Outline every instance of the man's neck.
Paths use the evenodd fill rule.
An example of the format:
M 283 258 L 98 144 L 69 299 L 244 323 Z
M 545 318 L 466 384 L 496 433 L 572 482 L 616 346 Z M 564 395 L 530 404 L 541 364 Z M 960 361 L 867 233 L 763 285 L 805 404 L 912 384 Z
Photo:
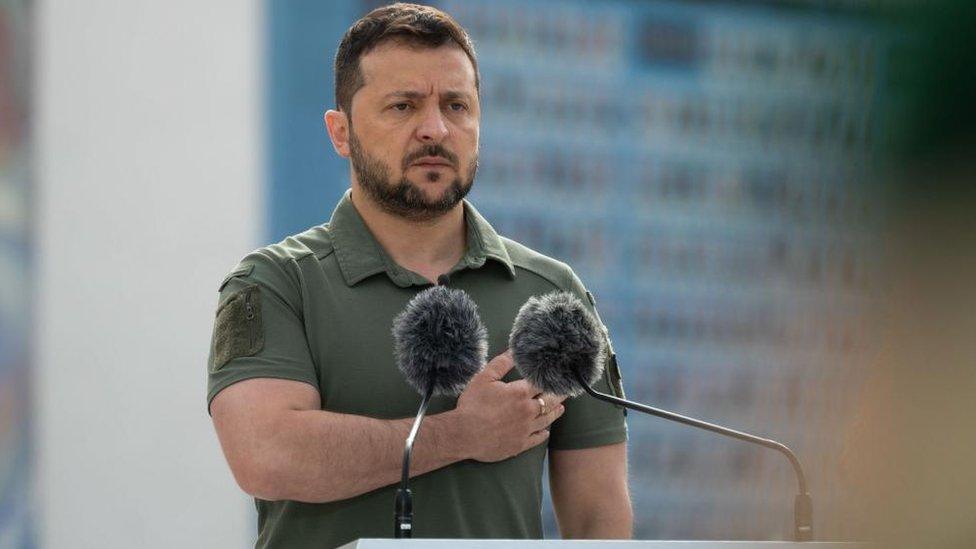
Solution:
M 464 256 L 466 245 L 466 234 L 463 207 L 461 202 L 452 210 L 434 219 L 423 221 L 414 221 L 386 212 L 371 200 L 359 189 L 353 186 L 351 197 L 354 206 L 375 238 L 397 264 L 418 274 L 433 282 L 442 274 L 446 273 Z

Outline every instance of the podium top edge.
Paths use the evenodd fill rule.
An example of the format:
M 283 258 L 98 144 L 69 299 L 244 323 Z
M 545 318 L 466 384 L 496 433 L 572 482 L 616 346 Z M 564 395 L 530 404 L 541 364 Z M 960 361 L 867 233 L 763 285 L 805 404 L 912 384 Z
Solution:
M 593 549 L 625 546 L 629 549 L 785 549 L 813 548 L 820 549 L 868 549 L 877 547 L 867 542 L 847 541 L 816 541 L 804 542 L 782 541 L 757 541 L 737 540 L 733 541 L 713 540 L 521 540 L 499 539 L 381 539 L 365 538 L 342 545 L 339 549 L 399 549 L 404 547 L 440 549 L 497 549 L 501 548 L 554 549 L 566 547 L 574 549 Z

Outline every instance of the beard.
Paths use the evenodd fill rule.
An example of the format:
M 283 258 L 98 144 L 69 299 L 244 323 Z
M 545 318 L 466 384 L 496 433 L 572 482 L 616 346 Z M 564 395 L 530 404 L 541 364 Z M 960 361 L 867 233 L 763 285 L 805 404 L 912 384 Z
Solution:
M 477 154 L 468 167 L 463 180 L 460 175 L 454 178 L 450 185 L 439 197 L 429 200 L 424 191 L 408 179 L 405 174 L 411 163 L 423 157 L 440 157 L 449 161 L 457 173 L 461 174 L 456 156 L 439 144 L 427 145 L 408 155 L 403 159 L 400 181 L 391 183 L 391 170 L 388 165 L 366 152 L 350 127 L 350 160 L 358 181 L 365 193 L 387 213 L 415 221 L 430 221 L 452 210 L 471 190 L 478 166 Z M 425 176 L 430 182 L 436 182 L 445 175 L 437 171 L 428 171 Z

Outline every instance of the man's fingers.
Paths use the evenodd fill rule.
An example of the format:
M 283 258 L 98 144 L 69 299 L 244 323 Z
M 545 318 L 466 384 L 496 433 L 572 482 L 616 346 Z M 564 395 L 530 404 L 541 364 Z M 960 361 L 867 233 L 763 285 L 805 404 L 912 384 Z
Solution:
M 545 401 L 545 410 L 550 411 L 554 410 L 567 399 L 563 396 L 559 396 L 547 393 L 541 393 L 537 391 L 530 393 L 534 400 L 541 398 Z M 519 382 L 513 382 L 514 384 Z
M 545 392 L 531 384 L 532 391 L 531 396 L 536 397 L 543 397 L 546 401 L 549 406 L 554 405 L 562 402 L 568 397 L 564 396 L 560 396 Z
M 501 380 L 514 366 L 514 362 L 511 351 L 507 350 L 493 358 L 484 368 L 484 373 L 489 376 L 492 380 Z
M 549 434 L 550 434 L 548 430 L 541 430 L 533 433 L 528 437 L 527 442 L 525 449 L 526 450 L 534 447 L 545 442 L 549 438 Z
M 548 428 L 554 421 L 563 415 L 565 411 L 565 407 L 561 404 L 557 404 L 556 407 L 550 409 L 548 413 L 534 418 L 531 424 L 531 428 L 533 432 Z
M 525 380 L 518 380 L 508 384 L 508 388 L 520 391 L 526 396 L 530 398 L 534 407 L 535 415 L 545 415 L 550 414 L 560 407 L 566 398 L 546 393 L 540 393 L 534 392 L 534 387 Z
M 567 398 L 563 396 L 558 396 L 546 393 L 540 395 L 540 397 L 544 399 L 548 410 L 552 410 L 561 404 Z
M 526 380 L 521 379 L 507 383 L 507 389 L 511 391 L 517 391 L 516 394 L 526 398 L 530 398 L 534 399 L 538 396 L 534 387 Z

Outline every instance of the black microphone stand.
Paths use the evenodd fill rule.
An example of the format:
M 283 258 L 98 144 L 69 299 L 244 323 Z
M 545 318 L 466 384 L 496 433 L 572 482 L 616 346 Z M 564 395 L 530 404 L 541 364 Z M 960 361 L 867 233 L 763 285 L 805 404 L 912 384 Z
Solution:
M 778 442 L 671 412 L 637 403 L 596 391 L 587 384 L 578 370 L 575 374 L 577 380 L 586 392 L 597 399 L 656 416 L 688 425 L 776 450 L 787 456 L 793 467 L 797 477 L 799 488 L 799 492 L 794 501 L 794 516 L 795 520 L 794 537 L 795 541 L 809 541 L 813 539 L 812 520 L 812 500 L 807 491 L 806 480 L 798 459 L 788 447 Z
M 412 520 L 413 516 L 411 492 L 408 487 L 410 464 L 413 445 L 431 399 L 434 387 L 434 378 L 432 377 L 424 395 L 418 412 L 406 441 L 403 457 L 403 464 L 401 481 L 395 497 L 395 526 L 394 537 L 398 539 L 403 538 L 412 538 Z

